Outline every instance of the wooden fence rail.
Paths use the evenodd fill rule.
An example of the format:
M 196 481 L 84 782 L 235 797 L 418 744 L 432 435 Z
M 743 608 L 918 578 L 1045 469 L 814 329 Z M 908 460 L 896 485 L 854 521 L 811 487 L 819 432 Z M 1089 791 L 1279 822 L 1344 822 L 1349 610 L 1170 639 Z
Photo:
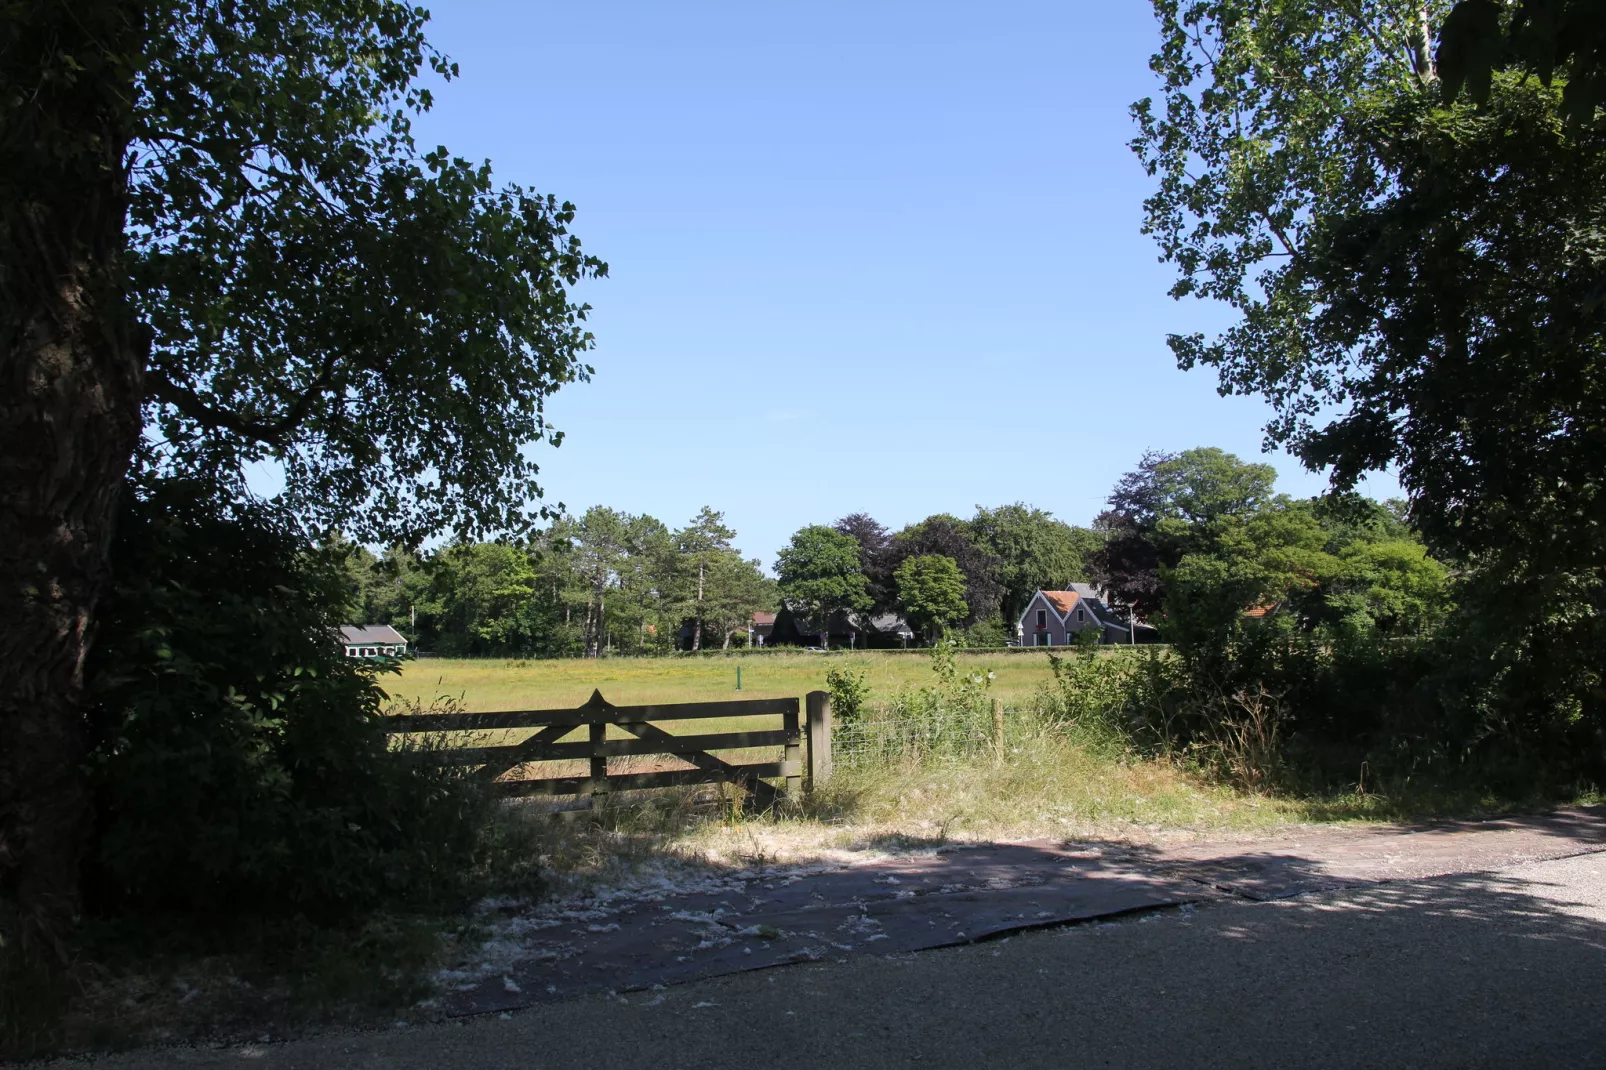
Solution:
M 576 709 L 454 714 L 393 715 L 386 718 L 386 730 L 393 735 L 480 732 L 537 727 L 539 731 L 518 743 L 493 746 L 443 746 L 430 751 L 431 759 L 444 765 L 475 766 L 506 797 L 549 795 L 583 795 L 586 808 L 611 791 L 716 783 L 738 783 L 746 788 L 752 801 L 763 809 L 774 805 L 781 796 L 768 779 L 784 780 L 786 796 L 796 798 L 803 787 L 803 729 L 798 698 L 626 706 L 614 706 L 596 690 L 586 704 Z M 824 691 L 807 695 L 809 785 L 821 783 L 830 776 L 830 704 Z M 676 735 L 653 723 L 758 716 L 778 716 L 781 725 L 774 730 Z M 609 773 L 609 757 L 668 755 L 690 764 L 694 768 L 630 773 Z M 588 775 L 508 777 L 510 773 L 533 762 L 587 760 Z M 740 762 L 718 757 L 714 750 L 784 747 L 781 761 Z M 619 728 L 633 738 L 606 739 L 609 726 Z M 588 729 L 585 740 L 564 740 L 583 725 Z

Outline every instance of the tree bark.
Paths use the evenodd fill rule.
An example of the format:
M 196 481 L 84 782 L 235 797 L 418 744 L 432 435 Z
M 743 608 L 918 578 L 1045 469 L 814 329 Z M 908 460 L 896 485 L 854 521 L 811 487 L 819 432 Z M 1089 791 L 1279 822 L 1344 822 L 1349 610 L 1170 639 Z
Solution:
M 23 5 L 0 32 L 0 95 L 16 95 L 19 104 L 0 115 L 0 395 L 0 895 L 17 904 L 22 949 L 57 951 L 76 914 L 89 801 L 82 774 L 84 672 L 99 603 L 109 581 L 108 555 L 113 523 L 141 424 L 143 345 L 137 342 L 124 288 L 124 232 L 127 190 L 124 156 L 132 136 L 133 60 L 142 50 L 138 4 L 101 2 Z
M 703 626 L 702 605 L 704 594 L 704 564 L 699 560 L 699 568 L 697 594 L 697 604 L 694 625 L 694 629 L 692 645 L 692 652 L 698 652 L 701 648 Z

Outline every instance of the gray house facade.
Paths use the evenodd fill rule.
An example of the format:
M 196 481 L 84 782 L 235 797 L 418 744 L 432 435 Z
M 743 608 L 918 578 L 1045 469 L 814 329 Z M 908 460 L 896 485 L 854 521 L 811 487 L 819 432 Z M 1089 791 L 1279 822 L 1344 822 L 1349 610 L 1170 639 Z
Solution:
M 1101 643 L 1129 643 L 1132 637 L 1128 623 L 1119 619 L 1090 584 L 1070 584 L 1070 589 L 1051 591 L 1038 590 L 1028 603 L 1017 625 L 1019 639 L 1022 645 L 1047 647 L 1069 645 L 1077 634 L 1097 629 Z

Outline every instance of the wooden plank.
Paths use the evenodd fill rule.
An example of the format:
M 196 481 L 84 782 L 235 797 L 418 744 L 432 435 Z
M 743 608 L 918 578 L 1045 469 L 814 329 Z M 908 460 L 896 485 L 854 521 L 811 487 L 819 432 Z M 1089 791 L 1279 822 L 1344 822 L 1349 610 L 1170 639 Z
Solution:
M 676 735 L 664 732 L 664 741 L 644 739 L 606 741 L 603 745 L 606 754 L 614 756 L 656 754 L 776 746 L 784 746 L 788 741 L 788 733 L 782 729 L 773 731 L 738 732 L 704 735 Z M 645 722 L 617 722 L 618 727 L 634 733 L 636 726 Z
M 512 747 L 493 749 L 507 751 L 502 756 L 486 758 L 481 771 L 483 775 L 494 779 L 514 767 L 529 761 L 541 760 L 556 745 L 552 741 L 572 731 L 569 726 L 556 725 L 550 726 Z M 483 748 L 490 751 L 494 748 Z
M 742 772 L 741 768 L 704 752 L 687 753 L 676 750 L 670 752 L 706 771 L 721 774 L 732 780 L 738 780 L 746 784 L 756 800 L 766 808 L 774 805 L 778 797 L 775 789 L 757 777 Z M 676 737 L 651 724 L 630 722 L 623 722 L 619 726 L 644 739 L 657 741 L 669 745 L 688 737 Z
M 613 774 L 608 777 L 608 788 L 613 791 L 636 790 L 718 783 L 718 779 L 705 770 L 691 769 L 631 774 Z M 552 795 L 583 794 L 590 781 L 590 777 L 554 777 L 497 782 L 498 793 L 510 798 Z M 747 776 L 758 777 L 785 777 L 797 772 L 797 767 L 784 762 L 767 762 L 735 766 Z
M 487 747 L 446 748 L 434 753 L 439 756 L 436 764 L 449 766 L 499 763 L 504 769 L 531 761 L 556 760 L 588 760 L 598 758 L 647 755 L 684 754 L 720 749 L 738 749 L 786 745 L 789 735 L 783 730 L 776 731 L 679 736 L 666 733 L 667 741 L 636 739 L 620 739 L 591 742 L 544 743 L 538 747 L 531 748 L 532 739 L 517 744 Z M 553 726 L 545 731 L 572 731 L 571 726 Z M 606 724 L 591 725 L 592 733 L 606 730 Z M 630 722 L 618 726 L 633 731 Z
M 402 733 L 488 730 L 563 725 L 573 726 L 621 721 L 653 721 L 779 715 L 798 710 L 797 698 L 781 698 L 662 705 L 582 707 L 577 709 L 448 714 L 390 715 L 383 718 L 387 732 Z

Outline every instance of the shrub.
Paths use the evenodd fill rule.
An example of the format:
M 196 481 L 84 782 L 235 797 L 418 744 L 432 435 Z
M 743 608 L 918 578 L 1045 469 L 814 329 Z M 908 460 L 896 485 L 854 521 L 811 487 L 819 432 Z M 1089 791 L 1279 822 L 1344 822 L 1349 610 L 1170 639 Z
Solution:
M 380 665 L 344 657 L 334 635 L 350 593 L 339 550 L 316 548 L 290 518 L 267 504 L 229 502 L 193 483 L 155 482 L 130 498 L 112 554 L 116 578 L 89 673 L 95 700 L 90 774 L 96 807 L 94 838 L 86 863 L 86 901 L 100 915 L 169 914 L 197 920 L 255 914 L 335 921 L 378 905 L 434 905 L 461 894 L 473 866 L 489 798 L 462 774 L 433 766 L 416 750 L 389 748 L 381 717 Z
M 866 671 L 855 672 L 849 669 L 832 667 L 827 671 L 825 681 L 831 704 L 833 719 L 848 721 L 858 718 L 862 713 L 870 692 Z

